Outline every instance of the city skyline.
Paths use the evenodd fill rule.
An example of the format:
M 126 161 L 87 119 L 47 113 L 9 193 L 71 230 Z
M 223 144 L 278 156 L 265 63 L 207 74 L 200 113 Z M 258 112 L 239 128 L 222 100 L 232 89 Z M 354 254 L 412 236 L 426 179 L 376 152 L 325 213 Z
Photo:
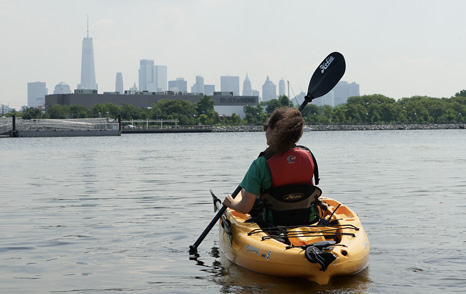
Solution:
M 17 109 L 27 104 L 27 82 L 45 82 L 50 90 L 62 81 L 74 88 L 80 81 L 81 49 L 79 44 L 86 34 L 87 15 L 89 15 L 89 36 L 93 38 L 96 82 L 99 86 L 99 92 L 115 91 L 115 74 L 121 71 L 126 89 L 131 85 L 138 84 L 138 61 L 145 58 L 155 59 L 156 64 L 168 65 L 168 80 L 184 77 L 191 88 L 197 76 L 202 76 L 205 83 L 220 89 L 220 76 L 239 76 L 241 84 L 247 74 L 252 84 L 252 89 L 260 89 L 267 76 L 276 84 L 282 79 L 290 82 L 291 96 L 307 90 L 310 76 L 323 58 L 333 51 L 340 51 L 347 59 L 347 70 L 342 80 L 361 84 L 360 95 L 379 94 L 398 99 L 417 95 L 435 97 L 450 97 L 465 88 L 466 60 L 464 54 L 466 47 L 466 28 L 462 23 L 462 12 L 466 10 L 466 2 L 457 0 L 435 1 L 407 1 L 395 0 L 388 3 L 367 0 L 343 1 L 247 1 L 241 0 L 233 2 L 216 0 L 170 1 L 108 1 L 72 0 L 64 2 L 53 0 L 36 1 L 26 0 L 19 1 L 5 0 L 0 3 L 0 25 L 6 29 L 0 32 L 2 50 L 0 56 L 0 102 Z

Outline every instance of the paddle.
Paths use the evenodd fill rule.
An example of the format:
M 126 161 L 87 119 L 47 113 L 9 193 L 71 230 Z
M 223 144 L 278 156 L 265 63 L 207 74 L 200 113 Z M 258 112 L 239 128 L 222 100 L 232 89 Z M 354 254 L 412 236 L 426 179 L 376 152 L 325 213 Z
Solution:
M 331 90 L 332 90 L 344 74 L 346 68 L 346 64 L 343 55 L 337 52 L 330 53 L 314 72 L 309 83 L 308 92 L 302 104 L 300 105 L 299 110 L 302 111 L 306 105 L 314 99 L 322 96 L 326 94 Z M 217 213 L 193 245 L 190 245 L 189 253 L 194 255 L 197 251 L 197 248 L 207 235 L 215 224 L 228 207 L 223 206 Z M 234 199 L 243 188 L 239 185 L 231 195 Z

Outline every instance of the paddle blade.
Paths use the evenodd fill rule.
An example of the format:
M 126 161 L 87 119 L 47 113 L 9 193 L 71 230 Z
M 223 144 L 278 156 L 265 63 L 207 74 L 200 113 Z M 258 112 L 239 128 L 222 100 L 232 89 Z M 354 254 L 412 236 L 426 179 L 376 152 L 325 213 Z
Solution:
M 335 87 L 335 86 L 340 80 L 344 74 L 346 69 L 346 65 L 345 60 L 342 54 L 338 52 L 333 52 L 326 57 L 320 65 L 315 71 L 313 75 L 309 84 L 308 91 L 306 98 L 309 103 L 312 99 L 320 97 L 326 94 Z

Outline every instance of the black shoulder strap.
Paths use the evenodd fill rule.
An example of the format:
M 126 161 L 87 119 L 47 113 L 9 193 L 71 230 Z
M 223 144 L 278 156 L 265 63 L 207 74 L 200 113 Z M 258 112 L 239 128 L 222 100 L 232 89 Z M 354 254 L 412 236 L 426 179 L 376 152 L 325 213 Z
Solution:
M 275 153 L 276 152 L 271 151 L 268 147 L 267 149 L 260 153 L 258 157 L 264 156 L 266 160 L 270 159 Z
M 309 151 L 311 154 L 314 165 L 314 173 L 315 185 L 318 185 L 320 181 L 318 165 L 315 157 L 309 148 L 306 147 L 301 145 L 297 145 L 297 147 L 298 147 L 305 150 Z

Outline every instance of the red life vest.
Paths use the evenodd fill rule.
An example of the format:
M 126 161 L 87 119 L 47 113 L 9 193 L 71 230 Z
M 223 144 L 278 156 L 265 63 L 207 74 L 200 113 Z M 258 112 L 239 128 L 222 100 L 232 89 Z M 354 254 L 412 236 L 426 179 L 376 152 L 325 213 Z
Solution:
M 288 226 L 309 224 L 316 221 L 320 217 L 315 213 L 319 210 L 311 208 L 315 205 L 317 199 L 322 193 L 320 189 L 314 186 L 313 181 L 313 176 L 317 185 L 319 182 L 319 176 L 317 163 L 311 151 L 303 146 L 295 146 L 287 151 L 267 156 L 266 152 L 262 153 L 267 160 L 267 164 L 271 172 L 272 188 L 262 191 L 261 196 L 263 208 L 263 220 L 272 225 L 281 225 Z
M 313 178 L 315 167 L 313 156 L 310 151 L 299 147 L 295 147 L 285 152 L 277 153 L 267 160 L 267 164 L 271 172 L 272 188 L 288 185 L 299 184 L 313 184 Z M 318 174 L 315 181 L 317 181 Z

